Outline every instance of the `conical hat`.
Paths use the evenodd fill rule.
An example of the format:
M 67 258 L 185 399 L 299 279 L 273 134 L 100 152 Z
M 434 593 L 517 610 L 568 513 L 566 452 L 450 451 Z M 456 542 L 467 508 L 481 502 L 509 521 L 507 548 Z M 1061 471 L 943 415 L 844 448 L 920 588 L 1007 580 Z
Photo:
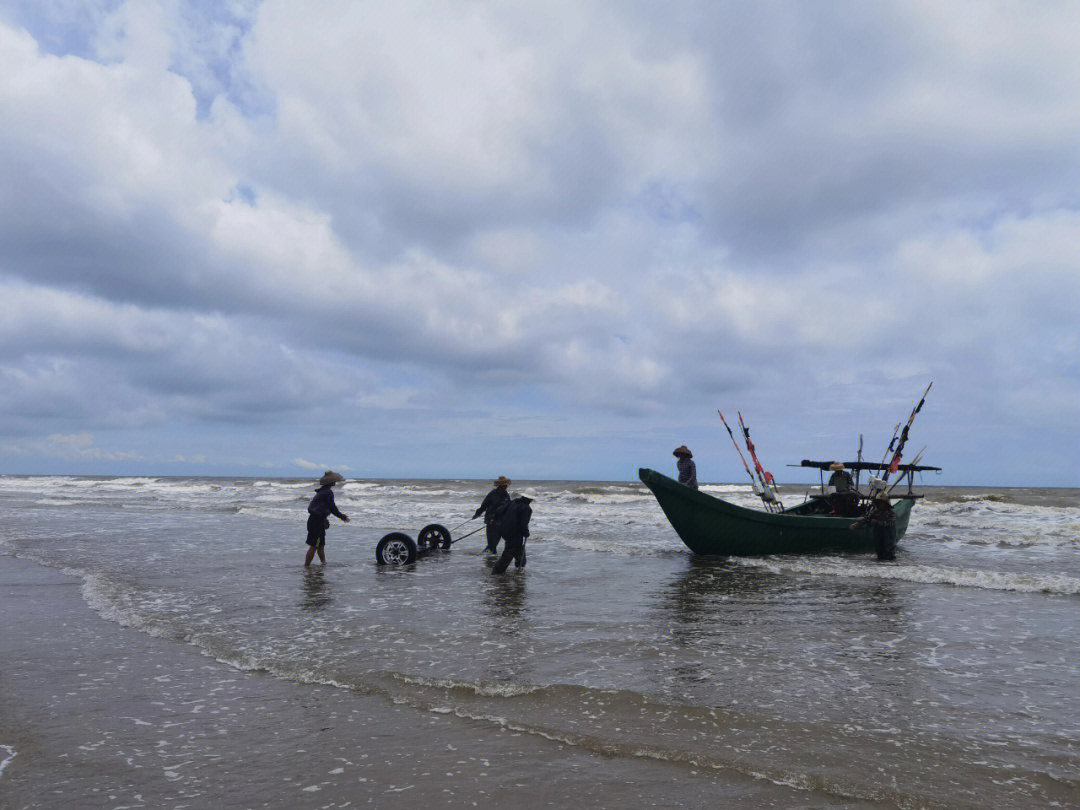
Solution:
M 319 480 L 319 486 L 324 486 L 328 485 L 332 486 L 344 480 L 343 476 L 335 472 L 327 470 Z
M 692 457 L 692 452 L 684 444 L 672 451 L 674 456 L 681 456 Z

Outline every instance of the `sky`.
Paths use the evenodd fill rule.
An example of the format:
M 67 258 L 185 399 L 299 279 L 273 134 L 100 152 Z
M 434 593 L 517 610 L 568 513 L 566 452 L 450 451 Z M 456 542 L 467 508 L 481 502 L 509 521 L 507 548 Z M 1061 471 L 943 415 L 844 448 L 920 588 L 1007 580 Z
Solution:
M 763 462 L 783 484 L 817 478 L 787 465 L 803 459 L 855 458 L 859 433 L 875 462 L 926 386 L 934 382 L 905 454 L 945 468 L 926 484 L 1080 486 L 1075 450 L 1080 444 L 1080 4 L 1060 2 L 487 2 L 369 2 L 0 0 L 0 474 L 314 476 L 331 467 L 357 477 L 633 480 L 642 465 L 671 474 L 675 446 L 688 444 L 704 481 L 744 481 L 746 474 L 715 411 L 744 415 Z

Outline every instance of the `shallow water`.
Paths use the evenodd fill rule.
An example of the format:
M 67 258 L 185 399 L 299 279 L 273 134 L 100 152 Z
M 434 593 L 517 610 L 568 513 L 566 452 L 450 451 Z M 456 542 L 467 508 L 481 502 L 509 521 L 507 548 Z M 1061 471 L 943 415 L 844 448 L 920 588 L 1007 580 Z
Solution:
M 491 576 L 479 534 L 402 570 L 375 566 L 374 543 L 389 530 L 416 532 L 431 521 L 453 526 L 469 517 L 487 490 L 484 481 L 350 481 L 338 490 L 338 504 L 353 522 L 330 526 L 327 568 L 302 571 L 305 506 L 314 489 L 304 480 L 25 478 L 0 476 L 0 551 L 80 576 L 84 600 L 109 620 L 203 652 L 230 666 L 411 707 L 426 716 L 460 718 L 550 740 L 642 769 L 665 763 L 795 788 L 809 804 L 833 800 L 906 807 L 1019 807 L 1080 805 L 1080 623 L 1080 491 L 931 488 L 915 508 L 895 565 L 859 556 L 697 560 L 680 543 L 647 490 L 636 484 L 540 482 L 526 570 L 499 578 Z M 704 490 L 751 506 L 749 487 L 717 484 Z M 15 769 L 18 755 L 0 737 L 0 759 Z

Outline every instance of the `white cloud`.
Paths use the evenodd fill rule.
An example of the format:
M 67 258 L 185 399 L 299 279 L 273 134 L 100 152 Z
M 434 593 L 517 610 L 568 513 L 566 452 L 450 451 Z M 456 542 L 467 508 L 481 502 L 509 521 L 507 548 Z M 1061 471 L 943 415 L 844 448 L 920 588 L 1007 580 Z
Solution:
M 217 438 L 264 423 L 320 442 L 279 451 L 333 457 L 339 440 L 370 441 L 470 426 L 461 447 L 512 414 L 551 428 L 565 420 L 602 433 L 617 412 L 620 429 L 650 433 L 712 411 L 714 397 L 745 398 L 782 416 L 794 401 L 807 413 L 845 387 L 864 408 L 916 378 L 947 378 L 989 421 L 1044 419 L 1075 435 L 1065 419 L 1079 376 L 1074 328 L 1080 237 L 1076 190 L 1080 185 L 1080 70 L 1069 35 L 1079 22 L 1073 8 L 980 8 L 976 27 L 951 7 L 903 4 L 886 11 L 690 5 L 660 11 L 586 3 L 537 6 L 481 2 L 446 8 L 411 2 L 294 7 L 272 1 L 196 28 L 182 3 L 122 3 L 94 34 L 91 54 L 49 55 L 28 32 L 0 25 L 0 407 L 7 432 L 50 446 L 75 446 L 49 437 L 194 426 Z M 271 101 L 255 110 L 240 102 L 251 81 Z M 175 442 L 161 458 L 215 458 Z M 238 440 L 232 457 L 262 457 Z

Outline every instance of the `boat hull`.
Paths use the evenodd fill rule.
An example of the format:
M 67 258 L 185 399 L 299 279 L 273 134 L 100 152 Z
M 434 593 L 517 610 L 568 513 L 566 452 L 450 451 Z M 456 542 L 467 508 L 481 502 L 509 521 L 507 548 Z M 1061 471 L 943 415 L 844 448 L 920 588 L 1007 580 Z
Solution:
M 828 551 L 866 552 L 875 549 L 874 531 L 870 525 L 853 530 L 849 528 L 856 518 L 800 514 L 803 505 L 776 514 L 739 506 L 686 486 L 653 470 L 641 468 L 638 476 L 654 495 L 675 531 L 689 549 L 699 555 L 752 556 L 783 554 L 805 554 Z M 914 499 L 905 498 L 894 502 L 897 541 L 905 534 Z

